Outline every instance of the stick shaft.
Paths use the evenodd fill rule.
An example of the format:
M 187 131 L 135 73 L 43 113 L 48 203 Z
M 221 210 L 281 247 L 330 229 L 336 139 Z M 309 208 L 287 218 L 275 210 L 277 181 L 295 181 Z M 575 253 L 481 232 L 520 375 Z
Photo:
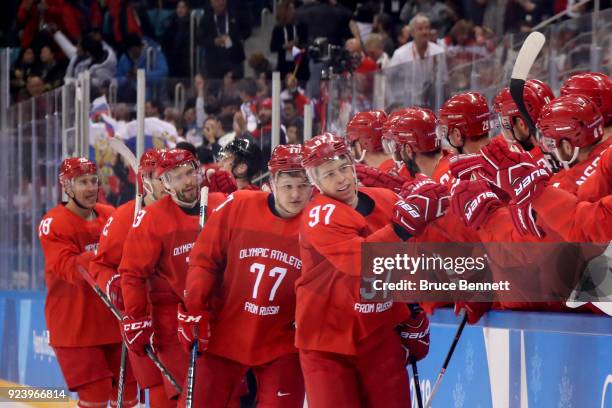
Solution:
M 417 400 L 418 406 L 419 408 L 423 408 L 422 392 L 421 391 L 419 375 L 417 365 L 416 359 L 413 357 L 411 357 L 410 360 L 413 372 L 413 380 L 415 387 L 415 392 Z

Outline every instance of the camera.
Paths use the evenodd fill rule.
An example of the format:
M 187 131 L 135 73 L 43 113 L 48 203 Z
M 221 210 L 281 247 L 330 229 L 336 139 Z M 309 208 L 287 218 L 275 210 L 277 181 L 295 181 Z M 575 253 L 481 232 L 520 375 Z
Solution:
M 335 74 L 352 73 L 355 68 L 355 62 L 350 53 L 344 48 L 340 46 L 329 44 L 326 38 L 320 37 L 315 39 L 308 49 L 308 56 L 316 63 L 323 63 L 324 66 L 322 70 L 322 80 L 329 79 Z

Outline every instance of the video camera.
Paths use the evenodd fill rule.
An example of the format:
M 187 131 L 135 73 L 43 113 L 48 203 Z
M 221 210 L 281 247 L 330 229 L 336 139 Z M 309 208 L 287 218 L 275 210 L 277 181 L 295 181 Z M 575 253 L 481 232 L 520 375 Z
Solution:
M 308 46 L 308 56 L 316 63 L 324 63 L 321 80 L 325 80 L 329 79 L 335 74 L 352 73 L 355 68 L 355 63 L 349 51 L 340 46 L 329 44 L 327 39 L 323 37 L 319 37 L 314 40 L 312 45 Z

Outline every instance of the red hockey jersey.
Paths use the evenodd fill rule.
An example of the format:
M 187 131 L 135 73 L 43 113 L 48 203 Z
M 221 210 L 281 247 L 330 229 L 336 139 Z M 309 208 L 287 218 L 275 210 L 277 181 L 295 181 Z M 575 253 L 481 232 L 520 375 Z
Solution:
M 361 187 L 360 191 L 360 202 L 367 202 L 370 207 L 363 214 L 343 203 L 321 194 L 314 197 L 304 210 L 300 228 L 300 251 L 303 264 L 302 273 L 296 283 L 297 304 L 296 309 L 296 344 L 298 348 L 352 355 L 356 354 L 358 342 L 377 330 L 385 327 L 392 328 L 407 318 L 408 312 L 406 305 L 392 302 L 364 303 L 360 298 L 361 244 L 368 242 L 401 242 L 391 224 L 392 211 L 398 195 L 386 189 Z
M 287 220 L 275 214 L 273 195 L 265 192 L 251 191 L 238 191 L 229 196 L 226 201 L 216 209 L 197 240 L 190 257 L 190 263 L 187 279 L 187 295 L 184 302 L 189 310 L 212 310 L 211 336 L 208 351 L 248 366 L 261 365 L 288 353 L 297 352 L 294 346 L 295 293 L 294 286 L 302 265 L 299 255 L 298 238 L 300 215 Z
M 175 203 L 170 196 L 166 196 L 153 204 L 142 209 L 135 219 L 125 241 L 123 253 L 118 272 L 122 275 L 122 291 L 127 315 L 139 318 L 147 313 L 148 307 L 147 292 L 152 303 L 177 303 L 183 298 L 189 255 L 199 232 L 199 216 L 188 214 Z M 208 214 L 225 196 L 220 193 L 209 194 Z
M 81 347 L 117 343 L 121 341 L 116 319 L 80 274 L 78 267 L 83 267 L 86 271 L 96 250 L 101 232 L 109 216 L 114 211 L 113 207 L 97 204 L 94 209 L 97 215 L 95 220 L 88 221 L 72 212 L 63 205 L 59 205 L 49 211 L 43 218 L 39 225 L 39 237 L 45 258 L 45 278 L 47 289 L 47 295 L 45 305 L 45 320 L 50 333 L 50 344 L 55 347 Z

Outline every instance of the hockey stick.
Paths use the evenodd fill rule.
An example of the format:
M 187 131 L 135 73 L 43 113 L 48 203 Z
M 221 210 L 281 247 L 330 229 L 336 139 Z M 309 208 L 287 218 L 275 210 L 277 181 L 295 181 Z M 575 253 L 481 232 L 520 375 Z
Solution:
M 127 362 L 127 358 L 128 350 L 125 342 L 122 342 L 121 358 L 120 365 L 118 384 L 117 408 L 123 408 L 123 403 L 125 384 L 125 377 Z M 136 193 L 135 204 L 134 218 L 135 220 L 142 207 L 142 196 L 139 190 L 139 184 L 137 181 L 136 186 Z
M 422 391 L 421 393 L 420 381 L 417 366 L 416 358 L 412 357 L 410 357 L 410 362 L 412 367 L 413 373 L 413 380 L 415 387 L 415 392 L 417 400 L 418 406 L 418 408 L 423 408 Z
M 122 140 L 116 137 L 109 137 L 108 139 L 109 147 L 118 154 L 125 160 L 127 165 L 129 165 L 136 174 L 138 173 L 138 162 L 135 156 L 129 148 L 125 144 Z
M 121 322 L 123 318 L 119 311 L 112 303 L 105 293 L 100 288 L 89 274 L 80 264 L 77 268 L 84 279 L 92 288 L 97 295 L 118 320 Z M 172 384 L 179 393 L 181 393 L 182 389 L 167 369 L 152 350 L 150 346 L 146 346 L 145 351 L 147 355 L 160 371 L 163 376 Z
M 186 408 L 193 408 L 193 396 L 195 381 L 196 365 L 198 354 L 198 326 L 195 326 L 195 331 L 194 336 L 195 340 L 191 347 L 190 354 L 190 361 L 187 376 Z M 203 229 L 206 219 L 206 215 L 208 204 L 208 187 L 202 187 L 200 193 L 200 202 L 199 225 L 199 231 Z
M 434 397 L 438 389 L 449 363 L 464 328 L 467 322 L 468 316 L 466 311 L 460 324 L 457 329 L 455 336 L 445 360 L 438 376 L 435 383 L 431 393 L 425 405 L 425 408 L 429 408 Z
M 536 136 L 536 127 L 527 110 L 525 105 L 523 92 L 526 80 L 530 70 L 546 41 L 545 37 L 541 32 L 534 31 L 526 38 L 517 56 L 512 73 L 509 87 L 511 95 L 518 108 L 521 115 L 527 124 L 532 135 Z

